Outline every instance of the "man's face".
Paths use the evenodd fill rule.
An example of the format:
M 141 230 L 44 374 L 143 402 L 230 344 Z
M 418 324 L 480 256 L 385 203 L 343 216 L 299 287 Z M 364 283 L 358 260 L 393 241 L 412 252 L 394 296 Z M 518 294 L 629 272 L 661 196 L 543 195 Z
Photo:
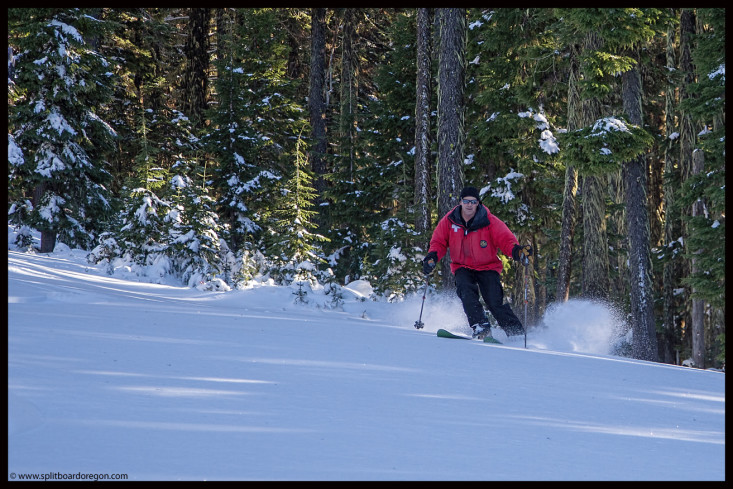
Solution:
M 462 214 L 463 218 L 467 221 L 474 217 L 476 213 L 479 203 L 475 197 L 468 196 L 462 199 L 461 198 Z

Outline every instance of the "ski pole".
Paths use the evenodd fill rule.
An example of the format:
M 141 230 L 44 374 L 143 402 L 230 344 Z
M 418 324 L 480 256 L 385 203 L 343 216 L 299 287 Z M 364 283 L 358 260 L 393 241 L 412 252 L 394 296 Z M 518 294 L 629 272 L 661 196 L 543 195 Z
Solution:
M 423 293 L 421 309 L 419 319 L 415 322 L 414 326 L 416 329 L 420 329 L 424 327 L 424 323 L 421 320 L 422 315 L 427 291 L 429 283 L 430 275 L 426 273 L 426 278 L 425 287 Z
M 527 297 L 528 293 L 528 287 L 527 274 L 529 262 L 529 258 L 525 255 L 522 261 L 525 268 L 524 271 L 524 347 L 527 348 L 527 313 L 528 301 Z

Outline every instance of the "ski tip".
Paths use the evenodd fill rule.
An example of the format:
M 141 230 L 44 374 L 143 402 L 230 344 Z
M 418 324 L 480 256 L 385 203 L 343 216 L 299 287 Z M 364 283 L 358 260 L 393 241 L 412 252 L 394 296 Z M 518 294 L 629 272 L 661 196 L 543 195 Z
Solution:
M 444 329 L 439 329 L 437 332 L 437 336 L 440 337 L 446 338 L 465 339 L 472 339 L 468 336 L 451 333 L 451 332 Z

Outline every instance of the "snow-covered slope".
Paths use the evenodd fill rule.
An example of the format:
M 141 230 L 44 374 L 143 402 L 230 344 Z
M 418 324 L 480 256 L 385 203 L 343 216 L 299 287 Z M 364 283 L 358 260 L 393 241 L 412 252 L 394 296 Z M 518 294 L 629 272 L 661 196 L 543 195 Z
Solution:
M 614 316 L 591 304 L 575 301 L 549 313 L 544 328 L 530 331 L 526 350 L 523 339 L 498 346 L 435 337 L 438 327 L 460 328 L 466 320 L 454 295 L 428 297 L 424 309 L 425 330 L 414 330 L 422 296 L 394 304 L 360 300 L 369 284 L 354 284 L 341 311 L 327 309 L 323 296 L 310 292 L 310 304 L 294 304 L 293 288 L 264 286 L 222 293 L 148 283 L 108 275 L 84 262 L 84 251 L 66 249 L 46 256 L 8 251 L 8 474 L 16 480 L 29 474 L 58 478 L 81 477 L 85 474 L 122 474 L 136 480 L 219 479 L 365 480 L 466 479 L 531 480 L 723 480 L 725 476 L 725 374 L 627 359 L 607 354 L 614 328 Z

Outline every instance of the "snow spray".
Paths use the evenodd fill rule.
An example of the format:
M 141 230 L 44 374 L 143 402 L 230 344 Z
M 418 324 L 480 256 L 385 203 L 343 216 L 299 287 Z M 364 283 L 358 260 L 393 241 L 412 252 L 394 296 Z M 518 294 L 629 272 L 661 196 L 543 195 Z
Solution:
M 544 348 L 552 350 L 608 355 L 619 355 L 623 349 L 623 344 L 630 341 L 631 332 L 621 313 L 606 303 L 598 301 L 579 299 L 572 299 L 564 303 L 555 303 L 549 306 L 544 315 L 542 323 L 539 327 L 530 330 L 530 344 L 537 348 Z

